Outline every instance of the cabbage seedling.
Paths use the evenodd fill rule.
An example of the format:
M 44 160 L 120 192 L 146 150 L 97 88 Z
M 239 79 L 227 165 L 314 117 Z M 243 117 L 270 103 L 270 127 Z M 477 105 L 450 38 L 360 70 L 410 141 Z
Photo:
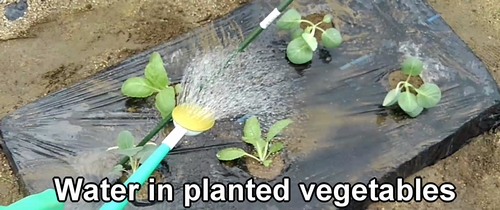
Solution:
M 384 100 L 382 105 L 386 107 L 391 106 L 397 103 L 401 109 L 411 117 L 414 118 L 421 114 L 424 108 L 431 108 L 437 105 L 441 99 L 441 91 L 439 87 L 435 84 L 429 83 L 425 83 L 418 88 L 414 87 L 409 81 L 412 76 L 418 76 L 421 72 L 423 68 L 423 62 L 415 57 L 408 57 L 402 64 L 402 71 L 405 75 L 409 75 L 406 81 L 402 81 L 397 84 L 396 88 L 388 92 Z M 413 89 L 417 94 L 410 92 L 410 89 Z
M 228 148 L 221 150 L 217 154 L 217 158 L 222 161 L 229 161 L 237 159 L 242 157 L 247 156 L 254 159 L 258 161 L 262 164 L 267 167 L 273 162 L 267 158 L 272 154 L 281 151 L 283 148 L 283 144 L 280 142 L 276 142 L 272 143 L 272 140 L 286 127 L 293 121 L 289 119 L 282 120 L 277 122 L 271 126 L 268 132 L 265 141 L 262 137 L 262 134 L 259 121 L 256 117 L 250 117 L 246 122 L 244 127 L 243 140 L 247 143 L 253 145 L 256 154 L 252 155 L 239 148 Z
M 113 169 L 113 173 L 118 173 L 125 172 L 130 175 L 134 173 L 143 162 L 156 150 L 157 146 L 154 142 L 149 142 L 143 146 L 138 146 L 134 145 L 135 141 L 135 137 L 133 135 L 130 131 L 123 131 L 118 134 L 117 140 L 117 146 L 108 148 L 107 151 L 113 151 L 120 155 L 124 155 L 129 157 L 129 165 L 131 169 L 130 171 L 126 170 L 122 165 L 116 165 Z
M 156 93 L 155 102 L 155 106 L 163 118 L 169 115 L 173 110 L 176 105 L 176 96 L 182 88 L 176 86 L 176 88 L 172 87 L 165 69 L 163 63 L 161 56 L 158 52 L 154 52 L 150 57 L 149 62 L 145 68 L 145 77 L 133 77 L 128 79 L 122 84 L 121 91 L 125 96 L 135 98 L 146 98 Z
M 315 35 L 316 30 L 322 31 L 321 38 L 322 45 L 326 48 L 335 48 L 339 47 L 343 40 L 339 31 L 333 27 L 325 30 L 319 27 L 318 26 L 322 23 L 332 23 L 332 15 L 325 15 L 322 21 L 318 23 L 313 23 L 307 20 L 303 20 L 302 17 L 298 11 L 294 9 L 290 9 L 280 17 L 276 24 L 279 30 L 288 30 L 292 31 L 291 35 L 292 41 L 287 45 L 286 54 L 291 63 L 298 64 L 304 64 L 312 60 L 314 52 L 318 47 L 318 42 L 314 35 Z M 300 28 L 300 23 L 307 23 L 309 26 L 304 29 Z

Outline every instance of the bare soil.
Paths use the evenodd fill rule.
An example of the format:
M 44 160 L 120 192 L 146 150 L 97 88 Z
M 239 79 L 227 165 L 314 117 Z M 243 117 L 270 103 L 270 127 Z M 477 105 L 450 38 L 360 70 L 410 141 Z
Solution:
M 136 194 L 139 201 L 147 202 L 148 201 L 149 193 L 149 188 L 147 187 L 141 187 L 137 194 Z M 164 183 L 165 181 L 163 176 L 162 173 L 157 170 L 155 170 L 150 177 L 156 178 L 155 179 L 155 184 Z M 128 173 L 127 175 L 125 172 L 119 180 L 121 183 L 125 183 L 129 177 Z
M 318 25 L 321 29 L 326 30 L 330 28 L 334 28 L 334 24 L 333 22 L 329 23 L 323 23 L 323 19 L 326 14 L 313 14 L 303 17 L 304 20 L 307 20 L 315 24 L 322 22 L 321 24 Z M 321 32 L 317 30 L 315 33 L 315 38 L 319 41 L 321 41 L 321 37 L 322 33 Z M 304 30 L 309 26 L 311 26 L 307 23 L 301 23 L 300 28 Z
M 109 0 L 105 1 L 85 0 L 74 1 L 60 0 L 28 0 L 29 7 L 24 17 L 14 21 L 9 21 L 3 16 L 5 6 L 16 0 L 7 0 L 0 3 L 0 83 L 0 117 L 30 102 L 81 80 L 136 53 L 144 50 L 182 34 L 224 15 L 242 5 L 247 0 Z M 8 205 L 18 200 L 24 196 L 19 187 L 16 179 L 4 155 L 0 153 L 0 205 Z
M 272 162 L 268 167 L 263 166 L 260 162 L 252 158 L 246 157 L 244 159 L 246 167 L 249 173 L 250 174 L 255 177 L 267 180 L 272 180 L 279 176 L 282 172 L 285 166 L 285 163 L 282 157 L 279 153 L 277 153 L 272 155 L 268 158 L 273 161 Z
M 396 70 L 398 71 L 393 71 L 393 72 L 389 74 L 389 85 L 391 90 L 394 89 L 395 89 L 399 82 L 404 81 L 406 81 L 408 77 L 408 75 L 406 75 L 400 70 Z M 416 88 L 418 88 L 424 83 L 420 76 L 412 76 L 408 82 Z M 418 94 L 412 89 L 409 91 L 413 93 L 414 94 Z M 401 91 L 405 91 L 403 88 Z
M 78 81 L 122 60 L 135 53 L 167 40 L 208 22 L 240 6 L 245 1 L 231 0 L 112 0 L 104 1 L 28 0 L 30 6 L 24 18 L 11 22 L 3 18 L 0 23 L 0 40 L 6 40 L 0 42 L 0 84 L 0 117 L 38 98 Z M 427 182 L 453 182 L 457 187 L 458 198 L 452 203 L 379 203 L 371 205 L 371 209 L 498 209 L 500 202 L 498 195 L 500 180 L 500 158 L 499 154 L 500 136 L 496 132 L 477 137 L 472 143 L 448 158 L 409 177 L 420 176 Z M 432 5 L 487 66 L 496 80 L 500 81 L 499 63 L 500 45 L 500 0 L 428 0 Z M 4 156 L 0 154 L 0 205 L 7 205 L 23 197 L 16 180 Z M 0 15 L 6 4 L 15 0 L 7 0 L 0 4 Z

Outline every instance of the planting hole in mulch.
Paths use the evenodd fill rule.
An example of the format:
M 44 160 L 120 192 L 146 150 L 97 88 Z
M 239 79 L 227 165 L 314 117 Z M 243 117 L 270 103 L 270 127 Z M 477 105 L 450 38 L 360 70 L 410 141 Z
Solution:
M 222 166 L 230 173 L 234 175 L 243 177 L 248 178 L 252 177 L 268 181 L 274 180 L 280 176 L 289 169 L 290 163 L 284 150 L 280 151 L 280 152 L 270 155 L 268 159 L 272 160 L 272 163 L 267 167 L 263 165 L 258 161 L 252 158 L 246 156 L 236 160 L 230 161 L 225 161 L 221 162 Z M 248 153 L 258 157 L 250 146 L 245 149 Z
M 261 163 L 254 159 L 253 158 L 245 157 L 244 160 L 246 168 L 249 174 L 255 177 L 260 178 L 266 180 L 272 180 L 279 176 L 283 171 L 285 167 L 285 161 L 281 154 L 277 153 L 279 154 L 274 154 L 269 157 L 272 161 L 271 165 L 267 167 L 263 166 Z
M 303 19 L 306 20 L 310 21 L 313 23 L 317 23 L 322 22 L 323 19 L 325 15 L 328 15 L 325 13 L 316 13 L 304 17 Z M 335 28 L 333 21 L 330 23 L 321 23 L 317 26 L 325 30 L 329 29 L 330 28 Z M 317 30 L 315 33 L 315 37 L 320 44 L 321 38 L 321 32 Z M 307 23 L 301 23 L 300 28 L 305 29 L 309 26 Z
M 155 107 L 155 98 L 156 94 L 154 94 L 150 96 L 145 98 L 127 98 L 125 102 L 126 112 L 134 113 L 138 113 L 147 112 L 147 110 L 156 108 Z M 172 83 L 171 87 L 177 88 L 178 84 L 180 88 L 180 85 L 177 83 Z M 178 96 L 178 94 L 176 91 L 176 96 Z M 178 103 L 176 100 L 176 105 L 178 105 Z
M 125 102 L 125 107 L 127 112 L 134 113 L 140 113 L 144 112 L 145 109 L 149 109 L 153 108 L 154 100 L 154 96 L 149 96 L 151 97 L 143 98 L 127 98 Z
M 402 81 L 406 81 L 406 80 L 408 77 L 408 75 L 402 74 L 404 73 L 400 70 L 398 70 L 391 72 L 389 75 L 389 85 L 390 89 L 388 91 L 392 89 L 396 88 L 397 84 Z M 419 88 L 424 83 L 421 77 L 419 76 L 412 76 L 408 82 L 414 86 L 415 88 Z M 417 94 L 414 90 L 411 90 L 412 93 Z M 402 93 L 404 90 L 405 89 L 402 89 Z
M 142 207 L 154 205 L 157 202 L 148 201 L 149 193 L 149 188 L 146 186 L 151 183 L 149 183 L 149 179 L 146 180 L 146 181 L 136 193 L 136 200 L 131 202 L 134 206 L 138 207 Z M 155 182 L 154 184 L 164 183 L 168 180 L 165 179 L 169 176 L 170 172 L 169 167 L 166 161 L 162 161 L 156 170 L 152 173 L 150 177 L 154 178 Z M 124 183 L 128 179 L 131 174 L 130 174 L 123 172 L 123 175 L 115 182 L 118 183 Z M 131 169 L 129 165 L 125 165 L 125 169 L 129 171 Z
M 396 104 L 388 108 L 388 113 L 382 114 L 377 114 L 377 124 L 380 125 L 386 123 L 386 118 L 389 117 L 396 122 L 400 122 L 406 119 L 411 118 Z M 403 74 L 403 72 L 399 69 L 391 72 L 388 77 L 388 85 L 387 92 L 395 88 L 399 82 L 404 81 L 408 78 L 408 75 Z M 416 88 L 419 88 L 424 82 L 420 76 L 412 76 L 408 82 Z M 412 89 L 409 91 L 414 94 L 418 94 Z M 401 92 L 404 92 L 406 89 L 402 88 Z M 427 110 L 425 108 L 423 112 L 424 114 Z
M 323 48 L 319 48 L 318 51 L 319 59 L 325 63 L 330 63 L 331 59 L 331 55 L 329 51 Z M 294 64 L 290 61 L 286 55 L 285 56 L 286 60 L 288 61 L 289 65 L 296 69 L 299 73 L 300 75 L 303 70 L 308 69 L 311 65 L 312 61 L 310 61 L 304 64 Z M 311 21 L 313 23 L 317 23 L 321 22 L 326 14 L 320 13 L 314 13 L 316 14 L 311 14 L 304 17 L 302 18 L 305 20 Z M 336 28 L 334 23 L 332 19 L 332 22 L 328 23 L 321 23 L 317 26 L 325 30 L 329 29 L 330 28 Z M 314 35 L 318 42 L 319 43 L 321 43 L 321 31 L 317 30 L 316 29 L 315 35 Z M 300 28 L 305 29 L 309 26 L 307 23 L 301 23 Z

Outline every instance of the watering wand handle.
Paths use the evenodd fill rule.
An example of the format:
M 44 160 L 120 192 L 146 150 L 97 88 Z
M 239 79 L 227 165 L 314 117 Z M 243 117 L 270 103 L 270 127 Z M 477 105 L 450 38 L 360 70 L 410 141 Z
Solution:
M 63 210 L 66 203 L 58 201 L 56 193 L 54 189 L 48 189 L 40 193 L 30 195 L 8 206 L 0 206 L 0 210 L 23 210 L 27 209 L 34 210 Z
M 176 127 L 162 142 L 160 145 L 148 158 L 123 184 L 127 187 L 129 183 L 140 183 L 142 186 L 165 157 L 171 150 L 188 131 L 180 127 Z M 128 204 L 130 202 L 126 199 L 121 202 L 116 202 L 112 201 L 104 204 L 99 210 L 123 210 Z

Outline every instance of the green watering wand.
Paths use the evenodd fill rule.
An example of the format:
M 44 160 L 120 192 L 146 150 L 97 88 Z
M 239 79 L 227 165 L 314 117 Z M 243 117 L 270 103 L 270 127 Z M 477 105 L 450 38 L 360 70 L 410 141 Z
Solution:
M 57 198 L 56 193 L 54 189 L 48 189 L 40 193 L 31 195 L 24 198 L 8 206 L 0 206 L 0 210 L 56 210 L 64 210 L 65 202 L 59 202 Z

